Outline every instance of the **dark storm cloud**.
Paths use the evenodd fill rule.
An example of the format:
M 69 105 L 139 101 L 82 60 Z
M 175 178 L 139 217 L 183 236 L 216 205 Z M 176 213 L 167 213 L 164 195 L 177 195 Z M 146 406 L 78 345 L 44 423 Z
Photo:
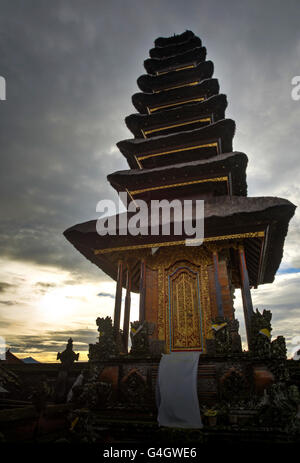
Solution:
M 36 282 L 34 286 L 35 291 L 39 293 L 40 294 L 45 294 L 50 290 L 55 288 L 61 286 L 61 285 L 55 283 L 43 282 Z
M 0 103 L 0 144 L 2 161 L 1 198 L 2 219 L 0 241 L 0 253 L 12 258 L 65 268 L 92 277 L 99 277 L 99 271 L 82 257 L 62 236 L 64 229 L 76 223 L 96 217 L 95 206 L 99 199 L 116 197 L 106 180 L 107 173 L 127 167 L 122 155 L 112 147 L 121 139 L 130 137 L 123 120 L 125 116 L 134 111 L 130 101 L 131 95 L 137 91 L 136 79 L 143 71 L 142 63 L 157 36 L 178 33 L 189 28 L 202 37 L 210 58 L 215 62 L 215 76 L 220 79 L 221 90 L 229 95 L 228 116 L 237 120 L 236 149 L 245 150 L 250 157 L 248 181 L 250 194 L 275 194 L 294 198 L 300 171 L 298 158 L 300 102 L 292 101 L 290 79 L 300 73 L 300 35 L 298 22 L 300 9 L 298 0 L 286 2 L 283 6 L 281 1 L 191 1 L 187 3 L 178 0 L 149 2 L 133 0 L 104 2 L 94 1 L 1 1 L 1 39 L 0 72 L 7 80 L 7 101 Z
M 0 282 L 0 293 L 4 293 L 5 292 L 11 288 L 13 288 L 15 285 L 5 282 Z
M 43 282 L 38 282 L 34 285 L 40 288 L 45 289 L 53 288 L 59 286 L 55 283 Z
M 74 350 L 78 349 L 82 351 L 88 350 L 89 343 L 95 343 L 97 336 L 97 330 L 81 329 L 77 330 L 63 331 L 47 331 L 41 336 L 23 335 L 8 337 L 6 338 L 7 343 L 14 353 L 23 352 L 37 352 L 41 353 L 46 352 L 60 352 L 65 349 L 68 339 L 72 336 Z
M 12 322 L 12 321 L 2 316 L 1 317 L 1 328 L 12 328 L 12 327 L 16 328 L 20 328 L 24 325 L 20 322 L 16 321 Z

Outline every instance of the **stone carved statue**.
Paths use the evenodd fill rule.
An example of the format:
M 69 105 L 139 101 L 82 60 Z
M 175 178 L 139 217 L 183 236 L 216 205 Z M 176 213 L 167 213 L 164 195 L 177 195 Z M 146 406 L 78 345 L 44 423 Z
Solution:
M 71 368 L 75 361 L 78 361 L 79 357 L 79 353 L 76 354 L 73 350 L 73 342 L 72 338 L 69 338 L 66 348 L 62 353 L 58 353 L 57 356 L 57 360 L 60 360 L 64 369 L 68 370 Z
M 131 327 L 130 336 L 132 345 L 130 353 L 131 355 L 140 356 L 149 355 L 150 351 L 149 346 L 149 337 L 153 332 L 154 324 L 145 321 L 142 323 L 138 321 L 134 321 L 136 322 L 131 322 Z
M 232 367 L 222 376 L 221 381 L 222 386 L 221 390 L 222 398 L 231 403 L 235 403 L 240 401 L 246 398 L 249 394 L 249 385 L 247 380 L 244 374 L 236 368 Z
M 60 360 L 62 365 L 57 377 L 55 387 L 55 403 L 62 403 L 65 401 L 68 389 L 71 385 L 69 384 L 70 380 L 69 377 L 69 373 L 75 361 L 78 361 L 79 357 L 79 353 L 76 354 L 73 350 L 73 341 L 71 337 L 67 343 L 66 349 L 61 353 L 59 352 L 57 355 L 57 360 Z
M 225 354 L 230 352 L 231 348 L 231 342 L 229 329 L 227 320 L 219 318 L 215 320 L 214 319 L 212 327 L 213 325 L 213 327 L 215 338 L 215 344 L 216 354 Z
M 286 354 L 287 352 L 285 338 L 282 336 L 278 336 L 275 340 L 271 341 L 271 333 L 272 329 L 271 325 L 272 313 L 268 310 L 264 310 L 261 314 L 256 308 L 256 312 L 252 315 L 251 324 L 251 329 L 250 350 L 252 354 L 258 357 L 271 358 L 282 359 L 286 359 Z
M 257 308 L 253 314 L 251 320 L 251 325 L 250 350 L 253 355 L 260 357 L 269 357 L 271 354 L 271 333 L 272 329 L 271 324 L 272 315 L 271 311 L 264 309 L 261 314 Z
M 145 409 L 145 406 L 151 402 L 151 393 L 147 385 L 145 378 L 136 370 L 132 370 L 121 382 L 121 391 L 123 402 L 131 407 L 140 408 Z
M 282 336 L 278 336 L 276 339 L 271 342 L 271 351 L 272 357 L 284 359 L 286 359 L 287 355 L 287 351 L 285 338 Z
M 90 375 L 83 387 L 79 398 L 79 402 L 81 406 L 88 407 L 88 409 L 93 409 L 106 406 L 110 403 L 112 392 L 112 384 L 100 381 L 99 382 L 99 378 L 101 369 L 99 367 L 95 367 L 90 371 Z
M 99 338 L 98 342 L 95 344 L 89 344 L 89 352 L 88 356 L 90 361 L 101 361 L 106 360 L 111 357 L 117 355 L 119 352 L 118 346 L 115 337 L 115 333 L 111 317 L 107 316 L 106 318 L 100 317 L 96 318 L 96 325 L 98 326 Z
M 300 396 L 298 388 L 296 385 L 292 385 L 288 386 L 286 383 L 280 382 L 272 385 L 266 393 L 266 397 L 259 411 L 259 422 L 266 425 L 292 431 L 296 429 L 300 432 L 300 421 L 298 415 L 300 400 Z
M 239 327 L 239 323 L 237 319 L 228 320 L 224 318 L 219 317 L 212 321 L 212 326 L 214 333 L 214 339 L 212 344 L 211 349 L 213 349 L 212 354 L 222 354 L 224 355 L 232 353 L 239 353 L 242 351 L 241 344 L 241 340 L 240 336 L 238 332 Z
M 241 338 L 239 334 L 239 322 L 237 319 L 233 319 L 228 322 L 228 324 L 230 333 L 231 343 L 231 352 L 234 353 L 241 353 L 242 349 Z

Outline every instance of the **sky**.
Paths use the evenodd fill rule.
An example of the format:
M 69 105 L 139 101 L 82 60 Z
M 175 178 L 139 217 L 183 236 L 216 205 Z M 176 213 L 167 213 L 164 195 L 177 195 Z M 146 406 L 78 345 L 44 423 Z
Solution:
M 300 75 L 300 4 L 298 0 L 250 0 L 201 0 L 185 2 L 176 0 L 112 0 L 108 2 L 89 0 L 82 1 L 0 0 L 0 75 L 6 79 L 6 101 L 0 101 L 1 210 L 0 231 L 0 334 L 19 357 L 31 356 L 41 361 L 55 361 L 57 352 L 63 350 L 67 340 L 71 335 L 82 360 L 86 359 L 88 343 L 95 342 L 97 335 L 95 318 L 113 314 L 115 283 L 74 249 L 63 236 L 63 231 L 74 224 L 97 218 L 96 205 L 100 199 L 116 199 L 116 194 L 105 179 L 108 173 L 129 168 L 116 146 L 117 141 L 131 137 L 123 119 L 135 111 L 130 97 L 138 91 L 136 80 L 144 71 L 143 62 L 157 37 L 178 34 L 188 29 L 200 36 L 215 67 L 214 77 L 219 79 L 221 92 L 227 94 L 229 105 L 225 116 L 236 121 L 235 150 L 245 152 L 249 159 L 247 174 L 248 196 L 279 196 L 299 204 L 300 180 L 300 101 L 291 99 L 292 77 Z M 286 335 L 290 354 L 300 342 L 300 218 L 298 209 L 290 224 L 281 266 L 273 284 L 264 285 L 252 291 L 254 307 L 271 309 L 273 313 L 273 335 Z M 236 296 L 235 307 L 244 337 L 244 329 L 240 294 Z M 137 319 L 138 296 L 133 296 L 132 319 Z

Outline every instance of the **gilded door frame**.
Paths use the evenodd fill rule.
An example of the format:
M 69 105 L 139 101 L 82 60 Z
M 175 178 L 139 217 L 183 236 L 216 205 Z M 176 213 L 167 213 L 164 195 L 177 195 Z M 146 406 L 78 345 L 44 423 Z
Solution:
M 168 275 L 168 308 L 169 330 L 169 346 L 170 352 L 191 351 L 199 351 L 203 352 L 203 329 L 202 308 L 200 294 L 199 272 L 192 269 L 186 265 L 179 265 L 173 272 Z M 192 274 L 196 275 L 197 287 L 197 298 L 199 314 L 199 324 L 200 322 L 199 330 L 201 345 L 201 347 L 197 348 L 188 348 L 176 349 L 172 348 L 172 327 L 171 318 L 172 312 L 171 314 L 172 292 L 171 277 L 175 274 L 182 269 L 186 269 Z

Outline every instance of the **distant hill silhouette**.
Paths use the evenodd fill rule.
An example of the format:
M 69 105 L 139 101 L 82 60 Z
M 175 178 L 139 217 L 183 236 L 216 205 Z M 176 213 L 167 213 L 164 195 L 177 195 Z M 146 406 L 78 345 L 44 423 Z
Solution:
M 25 357 L 27 358 L 23 358 L 22 360 L 25 364 L 34 363 L 41 363 L 39 362 L 33 358 L 31 357 Z

